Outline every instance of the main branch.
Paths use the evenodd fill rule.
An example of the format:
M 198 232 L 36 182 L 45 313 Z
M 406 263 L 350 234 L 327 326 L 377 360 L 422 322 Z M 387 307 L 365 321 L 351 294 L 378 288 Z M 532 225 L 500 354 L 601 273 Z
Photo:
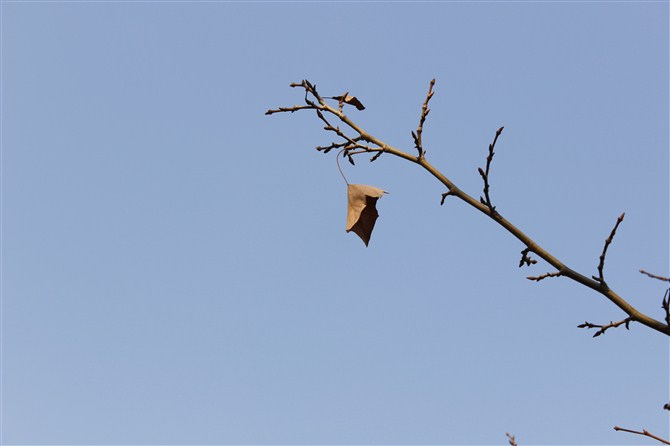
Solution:
M 455 196 L 491 219 L 520 241 L 525 247 L 523 252 L 528 264 L 533 263 L 528 256 L 530 252 L 541 258 L 556 269 L 556 273 L 549 273 L 543 277 L 567 277 L 601 294 L 628 315 L 626 322 L 637 322 L 666 335 L 670 336 L 670 323 L 664 323 L 642 313 L 604 283 L 603 271 L 605 252 L 623 215 L 620 219 L 606 242 L 598 268 L 599 276 L 590 278 L 570 268 L 546 250 L 500 214 L 496 208 L 494 212 L 486 191 L 486 199 L 480 201 L 467 194 L 426 159 L 423 143 L 420 138 L 427 112 L 428 101 L 433 96 L 432 81 L 422 112 L 415 140 L 419 154 L 415 156 L 388 144 L 363 129 L 343 112 L 343 102 L 340 97 L 333 97 L 339 101 L 335 107 L 330 105 L 317 91 L 315 85 L 306 80 L 299 83 L 292 83 L 291 87 L 303 88 L 305 92 L 305 104 L 268 110 L 266 114 L 282 113 L 306 110 L 314 110 L 320 120 L 326 123 L 324 129 L 343 139 L 342 143 L 333 143 L 328 148 L 342 147 L 344 153 L 353 163 L 352 156 L 364 153 L 374 153 L 373 161 L 382 153 L 390 154 L 418 165 L 442 183 L 448 190 L 442 197 L 443 203 L 446 196 Z M 346 126 L 344 130 L 331 124 L 325 119 L 324 114 L 329 114 L 335 117 Z M 485 188 L 488 184 L 488 171 L 495 141 L 490 147 L 485 174 Z M 496 134 L 496 140 L 502 130 L 502 126 Z M 540 280 L 535 277 L 530 280 Z

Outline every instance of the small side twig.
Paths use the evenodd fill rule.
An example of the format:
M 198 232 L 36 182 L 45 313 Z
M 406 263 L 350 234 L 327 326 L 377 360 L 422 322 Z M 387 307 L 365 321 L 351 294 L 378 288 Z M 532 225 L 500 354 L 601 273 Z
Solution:
M 384 153 L 384 149 L 382 147 L 376 154 L 370 158 L 370 162 L 374 162 L 376 160 Z
M 594 328 L 600 328 L 593 336 L 594 338 L 604 334 L 607 329 L 611 328 L 615 328 L 625 323 L 625 328 L 629 331 L 629 323 L 633 320 L 631 316 L 627 318 L 617 322 L 612 322 L 612 320 L 609 324 L 603 325 L 593 324 L 588 322 L 578 325 L 578 328 L 585 328 L 589 329 Z
M 641 431 L 637 431 L 620 427 L 615 425 L 614 430 L 617 431 L 621 431 L 640 435 L 649 437 L 654 439 L 664 444 L 669 445 L 670 445 L 670 441 L 666 440 L 651 433 L 645 429 Z
M 444 203 L 447 197 L 454 194 L 453 193 L 451 190 L 441 194 L 442 198 L 441 199 L 440 205 L 444 205 Z
M 288 107 L 280 107 L 276 109 L 270 109 L 265 112 L 265 115 L 271 115 L 275 113 L 285 112 L 289 112 L 291 113 L 304 109 L 313 109 L 318 108 L 314 105 L 294 105 L 296 106 Z
M 371 147 L 360 143 L 361 138 L 360 136 L 352 138 L 344 133 L 339 126 L 333 126 L 319 109 L 316 109 L 317 116 L 325 123 L 324 130 L 331 131 L 335 133 L 346 141 L 347 141 L 344 145 L 333 143 L 328 150 L 333 148 L 344 147 L 344 156 L 348 157 L 351 164 L 354 164 L 349 152 L 350 150 L 357 149 L 362 149 L 365 151 L 371 151 Z M 324 153 L 328 153 L 327 152 L 324 148 Z M 316 150 L 319 150 L 318 146 Z
M 620 224 L 623 220 L 625 215 L 624 211 L 618 218 L 615 225 L 612 230 L 609 236 L 606 240 L 602 253 L 600 257 L 598 268 L 599 277 L 592 276 L 593 279 L 599 282 L 604 287 L 608 287 L 604 279 L 604 266 L 607 250 L 609 246 L 612 242 L 617 229 Z
M 527 279 L 530 280 L 538 282 L 546 278 L 553 277 L 558 277 L 562 275 L 561 272 L 557 272 L 549 273 L 550 272 L 537 276 L 528 276 Z
M 435 83 L 435 79 L 431 79 L 429 89 L 425 100 L 422 106 L 422 110 L 419 124 L 415 133 L 413 130 L 411 133 L 417 150 L 420 158 L 422 158 L 426 155 L 422 145 L 422 136 L 423 126 L 428 115 L 430 111 L 428 104 L 430 100 L 434 95 L 433 88 Z
M 525 265 L 529 266 L 532 264 L 536 264 L 538 260 L 531 259 L 528 255 L 530 251 L 530 248 L 527 248 L 522 251 L 521 250 L 522 257 L 519 264 L 519 267 L 522 267 L 525 263 Z
M 518 446 L 517 442 L 516 444 L 515 436 L 508 433 L 506 433 L 508 440 L 510 446 Z
M 348 141 L 341 143 L 337 143 L 333 142 L 328 146 L 317 146 L 316 149 L 317 151 L 321 151 L 325 154 L 332 150 L 333 149 L 337 149 L 345 147 L 351 144 L 349 141 Z M 357 138 L 353 138 L 354 142 L 359 140 Z
M 665 292 L 663 298 L 661 307 L 665 313 L 665 321 L 670 327 L 670 297 L 669 299 L 670 287 Z M 651 278 L 667 282 L 670 282 L 670 278 L 665 277 L 652 274 L 640 268 L 639 272 L 646 275 Z
M 642 269 L 639 270 L 640 273 L 648 276 L 648 277 L 663 281 L 668 282 L 670 282 L 670 278 L 652 274 Z
M 494 148 L 498 138 L 503 131 L 504 127 L 500 127 L 496 132 L 493 142 L 489 146 L 489 150 L 488 155 L 486 159 L 486 166 L 485 170 L 480 167 L 478 170 L 484 182 L 484 197 L 480 197 L 480 202 L 488 207 L 492 216 L 495 211 L 495 206 L 492 205 L 491 200 L 489 194 L 489 177 L 490 167 L 494 154 Z

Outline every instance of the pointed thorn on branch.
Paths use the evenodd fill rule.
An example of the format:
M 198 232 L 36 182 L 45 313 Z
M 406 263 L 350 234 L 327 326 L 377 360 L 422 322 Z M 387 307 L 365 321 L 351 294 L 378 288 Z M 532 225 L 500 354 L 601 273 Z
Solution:
M 648 277 L 663 281 L 670 282 L 670 278 L 652 274 L 642 269 L 639 270 L 640 273 L 648 276 Z

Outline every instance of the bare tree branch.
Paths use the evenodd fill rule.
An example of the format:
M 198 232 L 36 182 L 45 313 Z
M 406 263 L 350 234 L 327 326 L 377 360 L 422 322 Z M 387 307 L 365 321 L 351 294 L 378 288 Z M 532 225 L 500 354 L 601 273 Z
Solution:
M 425 100 L 422 106 L 422 110 L 418 127 L 416 133 L 412 130 L 412 135 L 415 145 L 415 147 L 418 151 L 419 157 L 422 158 L 425 156 L 425 151 L 422 144 L 422 136 L 423 126 L 428 115 L 430 111 L 428 104 L 430 100 L 434 95 L 433 88 L 435 83 L 435 79 L 432 79 L 430 83 L 428 92 Z
M 484 171 L 481 167 L 478 170 L 484 182 L 484 197 L 480 197 L 480 202 L 488 207 L 491 215 L 495 214 L 495 206 L 492 205 L 489 194 L 489 178 L 490 166 L 493 159 L 494 153 L 494 148 L 498 138 L 503 131 L 504 127 L 500 127 L 496 132 L 493 142 L 489 146 L 489 150 L 488 155 L 486 159 L 486 167 Z
M 654 439 L 664 444 L 669 445 L 670 445 L 670 441 L 664 439 L 655 435 L 644 429 L 641 431 L 637 431 L 619 427 L 620 426 L 615 426 L 614 429 L 616 431 L 621 431 L 640 435 L 649 437 Z
M 308 109 L 314 109 L 315 107 L 311 105 L 305 105 L 301 106 L 297 105 L 296 106 L 288 107 L 281 107 L 277 109 L 270 109 L 264 113 L 266 114 L 264 115 L 271 115 L 275 113 L 286 112 L 290 112 L 292 113 L 299 110 Z
M 639 272 L 646 275 L 651 278 L 657 279 L 663 281 L 670 282 L 670 278 L 656 275 L 650 273 L 642 269 L 640 269 Z
M 600 282 L 602 286 L 607 288 L 607 285 L 604 279 L 603 271 L 604 269 L 604 264 L 608 247 L 612 242 L 617 229 L 620 224 L 624 219 L 625 213 L 622 213 L 618 218 L 615 225 L 612 230 L 609 236 L 606 240 L 602 253 L 600 257 L 598 268 L 599 275 L 598 277 L 592 276 L 594 280 Z
M 551 277 L 557 277 L 561 276 L 561 272 L 555 272 L 553 273 L 546 273 L 539 276 L 528 276 L 527 279 L 530 280 L 539 282 L 540 281 L 546 278 Z
M 586 322 L 583 324 L 578 325 L 578 328 L 585 328 L 589 329 L 594 328 L 600 328 L 592 337 L 597 337 L 605 333 L 606 330 L 610 328 L 615 328 L 625 323 L 625 328 L 629 331 L 629 324 L 632 320 L 630 317 L 623 320 L 616 322 L 612 322 L 612 320 L 609 324 L 603 325 L 599 325 Z
M 354 122 L 338 107 L 332 107 L 321 97 L 315 86 L 306 80 L 299 83 L 292 83 L 291 87 L 305 89 L 305 106 L 298 106 L 268 110 L 267 114 L 314 109 L 318 115 L 330 114 L 344 124 L 343 128 L 331 125 L 324 117 L 318 117 L 327 123 L 325 129 L 333 132 L 346 142 L 333 148 L 345 149 L 344 155 L 353 163 L 352 155 L 362 153 L 375 153 L 374 159 L 381 153 L 386 153 L 419 165 L 444 185 L 448 191 L 442 195 L 442 204 L 447 196 L 454 196 L 487 216 L 520 241 L 526 247 L 523 251 L 520 266 L 533 264 L 538 261 L 530 258 L 529 253 L 536 255 L 555 268 L 557 273 L 598 292 L 622 310 L 628 317 L 622 321 L 604 326 L 599 326 L 592 324 L 592 328 L 600 328 L 602 332 L 608 328 L 631 322 L 637 322 L 666 335 L 670 336 L 670 317 L 667 310 L 665 323 L 655 319 L 639 311 L 605 284 L 603 272 L 606 252 L 624 215 L 622 214 L 605 243 L 598 267 L 599 276 L 590 278 L 570 268 L 542 247 L 522 231 L 502 216 L 496 209 L 495 213 L 489 199 L 484 198 L 483 202 L 476 199 L 460 189 L 457 185 L 426 160 L 422 145 L 418 156 L 411 155 L 384 142 L 366 131 Z M 493 155 L 493 150 L 496 140 L 490 145 L 486 171 L 482 169 L 485 179 L 485 189 L 488 182 L 488 172 Z M 428 108 L 428 102 L 432 94 L 432 84 L 425 102 L 426 113 L 422 112 L 420 123 L 421 130 Z M 503 129 L 496 131 L 496 139 Z M 416 142 L 420 142 L 417 134 Z
M 665 320 L 669 327 L 670 325 L 670 300 L 669 296 L 670 288 L 667 288 L 663 296 L 661 308 L 665 311 Z M 665 277 L 652 274 L 640 268 L 639 272 L 646 275 L 651 278 L 659 280 L 664 281 L 670 282 L 670 278 Z

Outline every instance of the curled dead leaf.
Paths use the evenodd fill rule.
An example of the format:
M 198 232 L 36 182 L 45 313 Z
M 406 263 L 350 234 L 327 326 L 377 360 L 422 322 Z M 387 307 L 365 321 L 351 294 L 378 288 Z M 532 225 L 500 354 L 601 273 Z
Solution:
M 358 110 L 364 110 L 365 106 L 354 96 L 352 96 L 347 93 L 343 95 L 333 97 L 331 98 L 345 103 L 351 105 L 355 106 Z
M 347 217 L 346 232 L 354 232 L 362 239 L 367 247 L 375 224 L 379 215 L 376 209 L 376 203 L 379 198 L 383 196 L 386 192 L 383 190 L 372 186 L 356 184 L 348 184 L 348 210 Z

